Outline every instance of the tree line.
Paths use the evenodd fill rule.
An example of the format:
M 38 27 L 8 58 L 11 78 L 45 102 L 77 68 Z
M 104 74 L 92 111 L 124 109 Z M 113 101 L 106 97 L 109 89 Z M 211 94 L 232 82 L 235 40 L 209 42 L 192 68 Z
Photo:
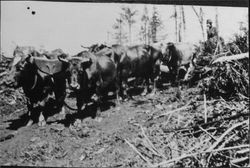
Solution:
M 135 18 L 139 13 L 139 11 L 127 6 L 121 7 L 121 11 L 115 21 L 113 28 L 113 38 L 117 44 L 131 44 L 133 41 L 132 32 L 134 24 L 139 22 L 140 26 L 139 32 L 138 34 L 139 38 L 138 38 L 141 43 L 146 44 L 156 43 L 161 40 L 165 40 L 167 36 L 166 34 L 160 35 L 159 32 L 163 29 L 165 25 L 164 25 L 160 14 L 156 6 L 152 6 L 152 13 L 150 16 L 148 7 L 145 5 L 141 16 L 138 22 Z M 184 41 L 186 33 L 186 20 L 184 8 L 183 6 L 178 6 L 174 5 L 174 12 L 169 19 L 175 19 L 175 41 L 180 42 Z M 201 25 L 203 25 L 203 12 L 200 6 L 200 12 L 197 16 L 199 20 Z M 203 33 L 203 37 L 205 37 L 204 33 L 204 29 L 202 26 Z M 196 13 L 197 13 L 194 7 L 193 8 Z M 110 34 L 110 32 L 107 33 Z
M 162 18 L 156 6 L 152 6 L 152 11 L 149 15 L 149 9 L 147 5 L 145 5 L 141 14 L 140 15 L 139 11 L 128 6 L 122 6 L 121 11 L 116 18 L 112 27 L 114 29 L 110 32 L 108 32 L 108 42 L 112 38 L 116 44 L 132 44 L 135 40 L 139 41 L 144 44 L 149 44 L 156 43 L 162 40 L 166 40 L 167 34 L 160 34 L 160 32 L 164 27 L 169 25 L 164 25 Z M 175 42 L 181 42 L 186 41 L 186 19 L 184 7 L 181 5 L 173 5 L 173 13 L 169 18 L 174 20 L 175 33 L 174 31 L 175 37 Z M 204 16 L 205 16 L 203 8 L 195 6 L 191 6 L 193 11 L 196 16 L 200 26 L 202 35 L 202 40 L 205 41 L 206 39 L 206 30 Z M 218 22 L 218 9 L 219 8 L 215 7 L 215 26 L 219 31 Z M 134 29 L 135 24 L 140 26 L 139 31 L 135 32 Z
M 112 28 L 113 28 L 113 38 L 117 44 L 131 44 L 133 41 L 132 33 L 134 24 L 137 23 L 135 17 L 138 16 L 139 11 L 127 6 L 126 6 L 121 8 L 121 11 L 118 18 L 116 18 L 115 22 Z M 140 42 L 147 44 L 153 43 L 158 41 L 158 34 L 159 30 L 163 27 L 163 23 L 161 19 L 160 15 L 156 7 L 154 5 L 153 7 L 151 17 L 149 14 L 147 6 L 145 4 L 142 15 L 139 20 L 140 24 L 140 29 L 138 34 Z

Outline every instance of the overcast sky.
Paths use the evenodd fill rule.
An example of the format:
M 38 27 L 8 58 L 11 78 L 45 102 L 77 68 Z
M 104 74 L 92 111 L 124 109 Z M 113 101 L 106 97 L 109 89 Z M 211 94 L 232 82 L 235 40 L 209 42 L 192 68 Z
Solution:
M 135 42 L 138 37 L 137 33 L 140 26 L 139 20 L 141 17 L 144 6 L 144 4 L 130 4 L 108 3 L 82 3 L 60 2 L 9 1 L 1 1 L 1 48 L 6 55 L 12 54 L 13 50 L 16 45 L 25 46 L 27 45 L 39 48 L 43 47 L 47 50 L 51 50 L 59 48 L 70 54 L 75 54 L 83 49 L 79 46 L 82 45 L 88 46 L 95 43 L 113 42 L 110 36 L 108 42 L 108 33 L 113 31 L 112 26 L 121 11 L 121 6 L 129 6 L 139 11 L 136 17 L 138 21 L 133 27 L 133 39 Z M 219 7 L 219 25 L 220 35 L 227 40 L 231 35 L 239 30 L 239 21 L 247 22 L 248 8 Z M 185 14 L 186 17 L 187 33 L 185 41 L 195 43 L 202 39 L 201 29 L 198 20 L 191 7 L 192 6 L 184 6 Z M 162 34 L 167 34 L 167 41 L 174 41 L 174 20 L 169 17 L 173 14 L 173 5 L 156 5 L 157 8 L 163 21 L 164 27 L 161 31 Z M 205 19 L 211 18 L 215 22 L 215 7 L 203 7 L 205 14 Z M 149 14 L 150 16 L 153 5 L 148 4 Z M 35 15 L 32 15 L 32 11 L 36 11 Z M 197 10 L 200 7 L 196 6 Z

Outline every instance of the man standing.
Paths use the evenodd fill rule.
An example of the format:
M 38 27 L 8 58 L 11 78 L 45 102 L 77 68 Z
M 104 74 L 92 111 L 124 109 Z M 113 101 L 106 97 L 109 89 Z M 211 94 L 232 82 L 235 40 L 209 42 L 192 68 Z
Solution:
M 207 40 L 211 39 L 209 38 L 214 38 L 214 36 L 217 40 L 218 34 L 216 27 L 214 27 L 212 26 L 212 22 L 209 18 L 206 23 L 207 25 Z
M 211 54 L 216 54 L 217 52 L 221 53 L 223 49 L 222 45 L 224 41 L 221 37 L 219 39 L 218 34 L 218 32 L 216 27 L 213 27 L 212 22 L 209 18 L 206 23 L 207 25 L 207 41 L 205 43 L 207 51 Z

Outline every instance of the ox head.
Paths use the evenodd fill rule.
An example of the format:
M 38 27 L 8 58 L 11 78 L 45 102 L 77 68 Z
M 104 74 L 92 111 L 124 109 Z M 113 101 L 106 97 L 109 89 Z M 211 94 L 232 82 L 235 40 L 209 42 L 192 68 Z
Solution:
M 8 77 L 8 83 L 14 87 L 16 88 L 22 86 L 25 76 L 26 72 L 30 71 L 29 70 L 29 67 L 31 67 L 33 61 L 33 57 L 29 54 L 27 55 L 15 55 L 15 56 L 11 64 L 11 68 Z
M 162 50 L 162 54 L 163 56 L 162 61 L 167 64 L 171 61 L 172 57 L 172 53 L 175 49 L 175 47 L 174 43 L 170 42 L 168 43 L 167 44 Z
M 40 53 L 35 50 L 34 47 L 26 46 L 17 46 L 14 51 L 13 54 L 13 59 L 10 65 L 10 70 L 7 79 L 7 83 L 12 86 L 16 87 L 20 87 L 22 85 L 24 76 L 28 70 L 27 69 L 32 61 L 33 58 L 31 57 L 40 57 Z
M 64 59 L 60 57 L 57 58 L 60 60 L 60 61 L 69 63 L 69 71 L 68 82 L 71 89 L 76 90 L 80 90 L 83 86 L 86 81 L 85 76 L 86 78 L 86 72 L 85 70 L 92 64 L 92 60 L 89 58 L 76 57 L 72 57 L 68 59 Z

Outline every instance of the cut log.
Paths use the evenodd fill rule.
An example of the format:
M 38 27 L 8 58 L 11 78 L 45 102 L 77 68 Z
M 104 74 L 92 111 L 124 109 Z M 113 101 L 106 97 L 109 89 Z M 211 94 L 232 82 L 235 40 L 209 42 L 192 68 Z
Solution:
M 212 64 L 214 64 L 218 62 L 222 63 L 220 62 L 230 61 L 242 59 L 247 58 L 249 58 L 249 53 L 248 52 L 246 53 L 240 54 L 229 56 L 224 56 L 220 57 L 212 62 Z

